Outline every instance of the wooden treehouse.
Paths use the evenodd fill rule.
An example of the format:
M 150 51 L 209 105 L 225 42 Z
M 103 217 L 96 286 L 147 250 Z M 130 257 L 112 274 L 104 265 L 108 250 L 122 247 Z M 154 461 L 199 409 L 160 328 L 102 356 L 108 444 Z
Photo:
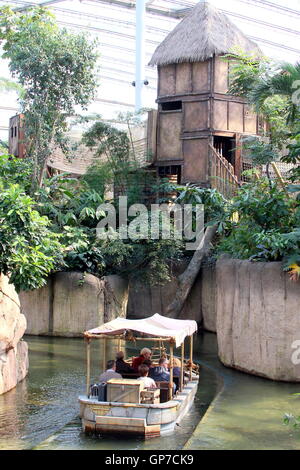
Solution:
M 19 158 L 23 158 L 26 156 L 25 147 L 24 123 L 24 114 L 19 114 L 10 118 L 9 123 L 9 154 L 14 155 Z
M 192 10 L 176 27 L 157 48 L 149 64 L 158 66 L 158 110 L 150 112 L 148 126 L 148 148 L 153 156 L 152 165 L 157 168 L 158 175 L 167 177 L 180 183 L 196 183 L 205 187 L 215 187 L 226 195 L 230 195 L 239 183 L 243 167 L 242 151 L 240 146 L 241 138 L 246 135 L 257 135 L 259 131 L 258 117 L 253 112 L 244 99 L 228 94 L 230 62 L 222 57 L 237 47 L 248 53 L 262 55 L 258 46 L 247 38 L 224 14 L 205 2 L 200 2 Z

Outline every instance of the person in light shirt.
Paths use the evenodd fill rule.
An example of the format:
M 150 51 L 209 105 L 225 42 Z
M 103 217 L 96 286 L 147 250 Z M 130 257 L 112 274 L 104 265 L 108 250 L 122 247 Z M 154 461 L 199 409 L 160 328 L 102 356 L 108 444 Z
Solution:
M 100 375 L 99 379 L 99 383 L 107 383 L 108 381 L 109 380 L 113 378 L 117 379 L 122 378 L 122 375 L 116 372 L 116 361 L 114 360 L 109 360 L 107 363 L 107 370 Z
M 156 389 L 157 388 L 155 382 L 152 378 L 148 377 L 149 369 L 148 365 L 142 364 L 139 367 L 139 372 L 141 376 L 138 378 L 137 379 L 138 381 L 142 381 L 144 384 L 146 388 Z

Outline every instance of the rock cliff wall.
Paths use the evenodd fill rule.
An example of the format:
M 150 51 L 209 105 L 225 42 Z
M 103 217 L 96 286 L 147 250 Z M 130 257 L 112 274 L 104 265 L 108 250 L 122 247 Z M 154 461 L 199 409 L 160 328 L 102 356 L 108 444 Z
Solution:
M 216 296 L 215 273 L 215 265 L 208 264 L 204 264 L 198 275 L 186 302 L 178 318 L 185 319 L 192 319 L 209 331 L 216 332 Z M 153 286 L 155 287 L 146 286 L 139 282 L 131 283 L 129 290 L 129 296 L 127 314 L 128 318 L 141 318 L 152 315 L 156 313 L 165 314 L 167 307 L 174 297 L 177 287 L 176 277 L 182 273 L 187 265 L 185 262 L 172 267 L 172 277 L 171 281 L 161 286 Z
M 84 274 L 77 272 L 59 272 L 50 277 L 46 286 L 33 291 L 20 293 L 21 308 L 27 319 L 27 334 L 38 335 L 68 336 L 72 337 L 81 336 L 82 332 L 95 327 L 118 316 L 126 316 L 128 296 L 128 282 L 118 276 L 106 276 L 102 280 L 90 274 Z
M 26 318 L 22 313 L 21 315 L 19 298 L 13 286 L 9 284 L 9 280 L 6 276 L 0 275 L 0 395 L 14 388 L 18 382 L 24 379 L 28 371 L 28 350 L 27 343 L 22 340 L 26 327 Z
M 246 261 L 227 259 L 218 261 L 216 272 L 217 296 L 217 332 L 219 357 L 223 364 L 249 373 L 280 381 L 300 382 L 300 282 L 292 282 L 287 273 L 283 272 L 281 262 L 259 262 L 255 263 Z

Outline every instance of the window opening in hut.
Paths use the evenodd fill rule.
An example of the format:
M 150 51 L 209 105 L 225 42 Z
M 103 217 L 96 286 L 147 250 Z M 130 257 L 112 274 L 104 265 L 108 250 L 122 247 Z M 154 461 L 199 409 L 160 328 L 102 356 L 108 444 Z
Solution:
M 181 165 L 171 165 L 169 166 L 162 166 L 158 167 L 158 174 L 160 178 L 168 181 L 168 183 L 173 184 L 180 184 L 181 182 Z M 163 190 L 165 191 L 160 191 L 159 196 L 160 200 L 165 202 L 169 201 L 169 203 L 171 203 L 175 200 L 178 195 L 177 191 L 175 190 L 168 190 L 170 191 Z
M 171 165 L 169 166 L 162 166 L 158 168 L 158 173 L 160 178 L 164 178 L 169 180 L 170 183 L 179 184 L 180 184 L 181 180 L 181 166 L 179 165 Z
M 221 155 L 233 166 L 235 166 L 235 157 L 236 143 L 234 138 L 221 136 L 214 136 L 214 147 L 220 155 Z
M 172 101 L 168 102 L 165 102 L 161 103 L 161 110 L 164 111 L 181 111 L 182 109 L 182 101 Z

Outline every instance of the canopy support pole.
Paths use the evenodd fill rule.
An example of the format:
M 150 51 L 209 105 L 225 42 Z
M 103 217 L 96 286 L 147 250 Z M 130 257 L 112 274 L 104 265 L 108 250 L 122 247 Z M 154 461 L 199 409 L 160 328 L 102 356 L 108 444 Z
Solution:
M 173 396 L 173 343 L 170 343 L 170 382 L 169 395 L 169 399 L 172 400 Z
M 91 375 L 90 366 L 90 349 L 91 341 L 92 340 L 88 339 L 86 341 L 86 357 L 87 367 L 86 386 L 86 393 L 87 397 L 89 396 L 90 380 Z
M 190 381 L 192 380 L 192 376 L 193 362 L 193 333 L 190 337 L 190 368 L 189 375 Z
M 184 342 L 183 340 L 181 347 L 181 361 L 180 378 L 180 391 L 184 390 L 183 389 L 184 381 Z
M 106 338 L 103 338 L 103 364 L 102 362 L 103 368 L 103 372 L 106 371 L 106 361 L 107 363 L 106 356 L 106 345 L 107 343 Z

